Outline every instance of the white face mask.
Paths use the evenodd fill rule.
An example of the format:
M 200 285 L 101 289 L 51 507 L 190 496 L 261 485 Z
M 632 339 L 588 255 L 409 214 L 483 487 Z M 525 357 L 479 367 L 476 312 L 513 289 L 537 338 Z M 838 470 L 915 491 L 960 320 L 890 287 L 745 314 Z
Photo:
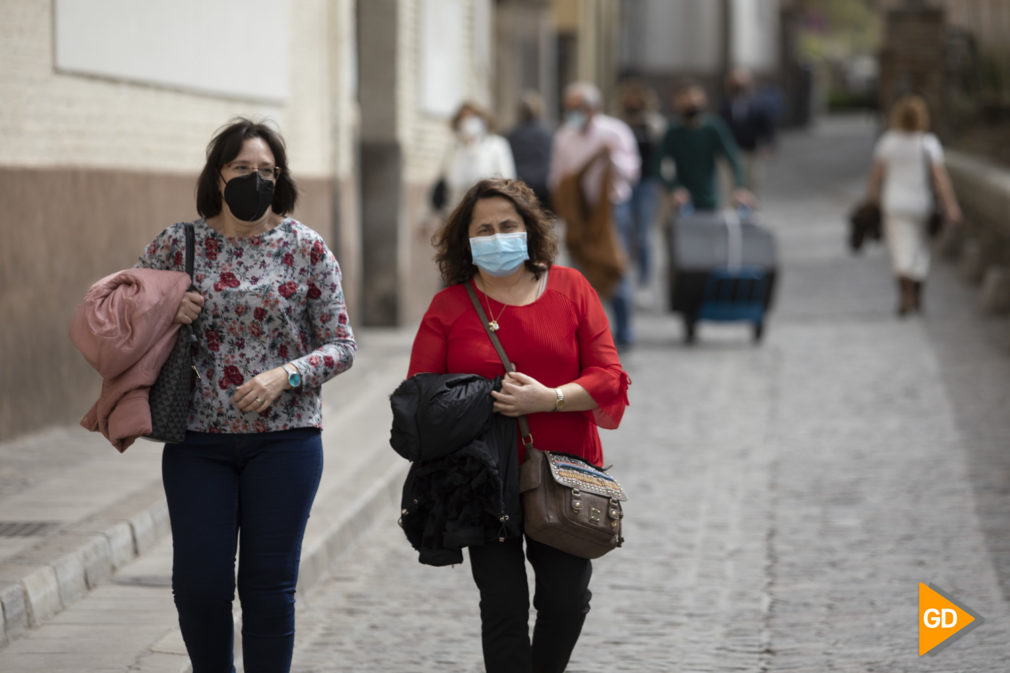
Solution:
M 474 116 L 468 116 L 460 121 L 459 130 L 460 137 L 470 140 L 481 137 L 486 131 L 486 127 L 484 122 L 481 118 Z

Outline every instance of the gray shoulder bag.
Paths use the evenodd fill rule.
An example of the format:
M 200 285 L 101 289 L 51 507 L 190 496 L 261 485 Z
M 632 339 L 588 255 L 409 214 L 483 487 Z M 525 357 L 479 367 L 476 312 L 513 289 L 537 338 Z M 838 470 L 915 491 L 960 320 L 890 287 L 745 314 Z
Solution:
M 181 325 L 175 345 L 149 392 L 149 402 L 153 430 L 145 438 L 168 443 L 184 442 L 192 398 L 194 376 L 198 375 L 193 364 L 192 345 L 197 341 L 192 325 Z M 185 270 L 191 280 L 190 290 L 196 289 L 192 286 L 194 259 L 194 226 L 188 222 L 185 226 Z

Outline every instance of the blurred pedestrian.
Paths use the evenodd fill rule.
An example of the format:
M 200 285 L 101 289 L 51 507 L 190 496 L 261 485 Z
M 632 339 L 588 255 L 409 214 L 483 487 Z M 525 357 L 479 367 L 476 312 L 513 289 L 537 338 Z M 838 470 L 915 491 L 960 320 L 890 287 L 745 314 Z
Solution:
M 929 131 L 929 114 L 925 101 L 918 95 L 907 95 L 897 101 L 891 111 L 890 129 L 881 136 L 874 149 L 874 158 L 867 186 L 867 200 L 879 204 L 883 215 L 884 231 L 898 288 L 897 314 L 901 316 L 922 310 L 922 288 L 930 266 L 930 245 L 927 221 L 934 208 L 934 191 L 948 223 L 958 225 L 961 220 L 961 212 L 948 174 L 944 165 L 943 149 L 937 137 Z
M 491 116 L 484 108 L 471 100 L 461 104 L 451 121 L 451 126 L 455 136 L 443 160 L 442 175 L 446 189 L 446 200 L 444 207 L 451 211 L 459 202 L 465 192 L 480 179 L 491 177 L 516 178 L 516 170 L 511 150 L 507 141 L 499 135 L 494 134 Z M 444 206 L 436 206 L 440 211 Z
M 537 91 L 527 91 L 522 94 L 519 104 L 519 121 L 509 132 L 507 137 L 514 159 L 517 177 L 531 188 L 543 207 L 551 208 L 547 181 L 550 164 L 552 133 L 543 120 L 543 100 Z
M 412 349 L 408 377 L 421 373 L 469 373 L 492 379 L 503 376 L 500 391 L 492 392 L 493 411 L 510 418 L 526 415 L 536 445 L 576 455 L 598 466 L 604 462 L 597 426 L 617 428 L 627 404 L 628 375 L 622 370 L 600 300 L 580 272 L 553 264 L 557 249 L 549 220 L 529 188 L 517 181 L 489 179 L 472 186 L 435 239 L 438 264 L 447 287 L 434 297 L 420 325 Z M 522 535 L 469 546 L 471 571 L 480 593 L 481 630 L 485 668 L 490 673 L 563 673 L 589 610 L 591 562 L 526 538 L 524 551 L 536 575 L 533 602 L 537 615 L 531 641 L 529 629 L 529 598 Z M 508 375 L 468 296 L 467 283 L 473 287 L 506 353 L 520 368 Z M 520 463 L 525 457 L 524 445 L 516 440 Z
M 294 208 L 297 193 L 281 136 L 268 125 L 239 118 L 218 132 L 207 147 L 207 160 L 197 183 L 196 206 L 201 218 L 194 222 L 194 291 L 188 292 L 179 306 L 175 321 L 193 325 L 197 340 L 193 363 L 198 373 L 184 442 L 164 446 L 162 469 L 173 538 L 172 586 L 182 632 L 194 673 L 233 671 L 233 611 L 236 550 L 238 546 L 238 592 L 242 607 L 242 644 L 245 670 L 275 673 L 289 671 L 294 639 L 294 604 L 302 538 L 322 472 L 321 385 L 351 366 L 356 349 L 345 306 L 339 265 L 319 234 L 286 214 Z M 181 271 L 185 252 L 184 223 L 169 226 L 148 245 L 137 267 Z
M 659 111 L 658 99 L 654 90 L 641 80 L 631 80 L 624 83 L 619 95 L 620 117 L 631 129 L 635 137 L 641 161 L 641 177 L 634 184 L 630 199 L 630 216 L 633 245 L 629 250 L 637 266 L 637 279 L 640 292 L 647 293 L 650 286 L 652 254 L 651 228 L 656 215 L 660 186 L 659 164 L 654 160 L 654 155 L 666 129 L 666 120 Z
M 604 296 L 610 296 L 615 316 L 614 338 L 618 348 L 629 348 L 634 342 L 631 315 L 631 283 L 624 269 L 627 251 L 632 249 L 631 230 L 631 198 L 633 186 L 640 176 L 641 162 L 634 134 L 626 123 L 602 112 L 602 99 L 597 86 L 579 81 L 568 86 L 564 95 L 565 123 L 555 134 L 548 182 L 555 198 L 567 177 L 569 183 L 574 182 L 579 191 L 578 198 L 565 200 L 569 205 L 564 207 L 554 198 L 555 208 L 570 230 L 587 211 L 599 206 L 596 214 L 603 213 L 611 220 L 604 237 L 594 237 L 591 249 L 580 251 L 582 262 L 571 247 L 572 236 L 566 236 L 573 258 L 590 280 L 594 280 L 595 271 L 586 262 L 599 255 L 601 246 L 615 246 L 616 266 L 608 263 L 614 269 L 605 287 L 594 281 L 594 287 Z
M 719 207 L 719 198 L 716 174 L 717 161 L 721 158 L 729 162 L 734 176 L 734 187 L 732 198 L 733 204 L 750 206 L 754 205 L 754 196 L 747 188 L 737 146 L 729 130 L 719 117 L 706 113 L 707 95 L 699 84 L 690 81 L 680 84 L 674 95 L 675 119 L 671 121 L 654 160 L 660 165 L 665 158 L 671 159 L 675 167 L 675 177 L 663 180 L 671 191 L 674 208 L 679 208 L 689 204 L 700 210 L 713 210 Z
M 725 86 L 726 96 L 720 111 L 721 116 L 729 128 L 742 154 L 746 185 L 755 194 L 760 185 L 761 160 L 772 151 L 775 139 L 775 124 L 773 111 L 756 92 L 751 74 L 746 68 L 735 68 L 727 76 Z

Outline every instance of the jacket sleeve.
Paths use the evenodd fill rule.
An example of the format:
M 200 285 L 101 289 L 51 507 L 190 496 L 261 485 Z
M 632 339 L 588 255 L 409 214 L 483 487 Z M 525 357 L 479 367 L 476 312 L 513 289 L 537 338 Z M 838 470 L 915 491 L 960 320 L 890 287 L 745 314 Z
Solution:
M 189 285 L 189 277 L 182 272 L 141 269 L 131 269 L 114 273 L 96 282 L 88 291 L 73 316 L 70 332 L 71 340 L 89 363 L 105 379 L 115 378 L 131 367 L 149 351 L 154 344 L 176 332 L 179 326 L 174 323 L 175 309 Z
M 598 405 L 593 411 L 594 420 L 598 426 L 609 429 L 617 428 L 629 403 L 627 393 L 631 380 L 621 366 L 613 340 L 608 320 L 598 296 L 580 274 L 580 283 L 576 286 L 577 302 L 581 311 L 581 317 L 577 331 L 581 365 L 581 372 L 574 382 L 582 386 Z
M 751 187 L 746 182 L 740 159 L 739 150 L 735 141 L 729 129 L 721 118 L 713 116 L 711 119 L 713 130 L 716 135 L 719 151 L 726 159 L 730 164 L 734 177 L 734 183 L 735 187 Z

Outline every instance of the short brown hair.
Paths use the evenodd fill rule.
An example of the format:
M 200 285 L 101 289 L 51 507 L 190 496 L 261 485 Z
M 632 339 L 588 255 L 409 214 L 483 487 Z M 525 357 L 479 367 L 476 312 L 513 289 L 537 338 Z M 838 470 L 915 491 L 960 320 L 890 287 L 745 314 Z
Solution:
M 276 214 L 285 215 L 293 210 L 297 197 L 297 188 L 287 165 L 285 145 L 283 139 L 278 132 L 263 122 L 255 122 L 238 116 L 217 132 L 208 145 L 206 152 L 207 160 L 198 180 L 197 189 L 197 211 L 204 218 L 214 217 L 222 211 L 222 198 L 219 183 L 222 168 L 239 154 L 245 141 L 254 138 L 261 138 L 266 142 L 274 156 L 275 164 L 280 170 L 276 183 L 271 208 Z
M 527 246 L 529 258 L 524 264 L 537 277 L 552 265 L 557 253 L 557 241 L 552 230 L 552 223 L 530 187 L 521 181 L 501 178 L 490 178 L 479 181 L 467 191 L 446 222 L 432 238 L 432 243 L 437 250 L 435 259 L 439 267 L 443 281 L 448 285 L 468 282 L 475 274 L 478 268 L 473 264 L 469 240 L 469 229 L 476 203 L 484 199 L 499 197 L 510 201 L 524 222 L 527 234 Z
M 902 97 L 893 105 L 891 116 L 891 124 L 892 128 L 910 132 L 924 131 L 928 130 L 930 122 L 928 108 L 925 101 L 921 96 L 910 94 Z

